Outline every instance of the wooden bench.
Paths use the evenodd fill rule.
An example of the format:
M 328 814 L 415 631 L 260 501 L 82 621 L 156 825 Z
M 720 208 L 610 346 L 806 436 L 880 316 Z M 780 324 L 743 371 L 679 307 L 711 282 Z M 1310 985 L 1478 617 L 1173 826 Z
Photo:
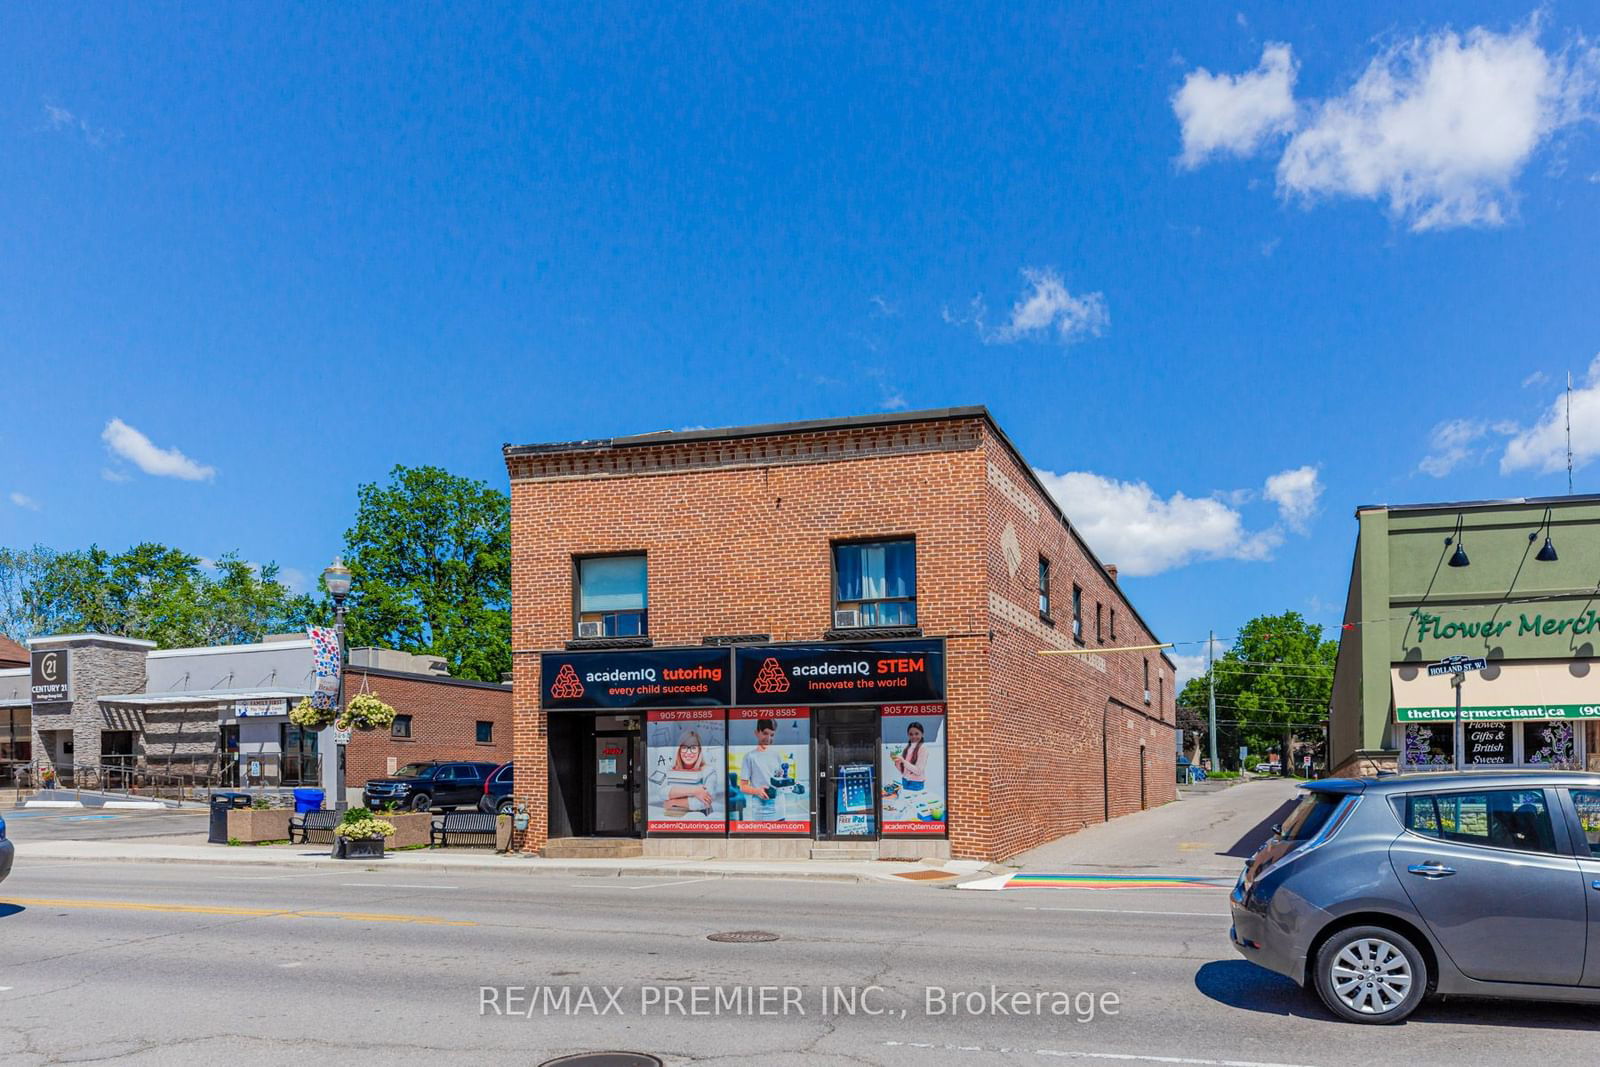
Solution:
M 430 830 L 430 844 L 448 848 L 452 838 L 468 837 L 473 839 L 472 844 L 494 846 L 496 831 L 496 815 L 476 812 L 450 812 L 434 817 Z
M 313 833 L 318 834 L 318 841 L 332 843 L 333 832 L 340 818 L 339 813 L 331 811 L 318 811 L 290 815 L 289 836 L 290 843 L 311 843 Z

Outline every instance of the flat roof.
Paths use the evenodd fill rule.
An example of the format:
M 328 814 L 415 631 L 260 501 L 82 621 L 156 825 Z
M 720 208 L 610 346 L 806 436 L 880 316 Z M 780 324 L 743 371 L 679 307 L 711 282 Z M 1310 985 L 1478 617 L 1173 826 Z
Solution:
M 1563 496 L 1423 503 L 1392 505 L 1387 504 L 1359 505 L 1354 512 L 1358 515 L 1365 511 L 1379 510 L 1398 512 L 1453 511 L 1471 508 L 1511 507 L 1520 506 L 1553 506 L 1559 504 L 1600 504 L 1600 494 L 1575 494 Z
M 666 430 L 628 436 L 542 444 L 502 445 L 503 457 L 596 451 L 815 432 L 842 429 L 897 425 L 909 423 L 979 418 L 985 421 L 998 439 L 1009 450 L 1045 502 L 1092 563 L 1097 567 L 1138 622 L 1156 641 L 1160 640 L 1113 576 L 1109 572 L 1045 486 L 1039 480 L 1031 465 L 984 405 L 960 406 L 720 428 L 671 431 Z M 1176 664 L 1165 650 L 1158 655 L 1176 670 Z
M 718 428 L 683 430 L 665 430 L 627 436 L 541 444 L 503 445 L 503 455 L 510 456 L 651 446 L 656 445 L 782 435 L 850 428 L 859 428 L 927 421 L 950 420 L 979 417 L 995 422 L 985 406 L 978 405 L 840 417 Z

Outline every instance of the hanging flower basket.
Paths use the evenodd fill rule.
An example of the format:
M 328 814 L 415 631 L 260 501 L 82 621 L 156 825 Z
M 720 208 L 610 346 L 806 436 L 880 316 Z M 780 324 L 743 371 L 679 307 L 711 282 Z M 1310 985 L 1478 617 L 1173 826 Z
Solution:
M 289 719 L 292 724 L 305 730 L 320 731 L 333 724 L 336 716 L 336 710 L 332 708 L 322 709 L 314 707 L 309 698 L 304 698 L 290 711 Z
M 386 729 L 391 727 L 396 717 L 396 709 L 380 700 L 376 693 L 363 693 L 357 695 L 349 701 L 344 713 L 338 717 L 337 725 L 340 730 L 365 730 Z

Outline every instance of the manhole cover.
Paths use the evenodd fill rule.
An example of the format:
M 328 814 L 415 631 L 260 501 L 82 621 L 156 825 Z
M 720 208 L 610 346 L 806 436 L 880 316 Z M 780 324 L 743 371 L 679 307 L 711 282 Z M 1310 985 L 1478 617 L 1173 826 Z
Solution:
M 736 943 L 746 943 L 769 942 L 779 940 L 779 935 L 774 933 L 762 931 L 735 931 L 710 934 L 707 939 L 715 942 Z
M 566 1056 L 544 1061 L 539 1067 L 624 1067 L 662 1067 L 663 1061 L 655 1056 L 632 1052 L 610 1051 L 604 1052 L 584 1053 Z

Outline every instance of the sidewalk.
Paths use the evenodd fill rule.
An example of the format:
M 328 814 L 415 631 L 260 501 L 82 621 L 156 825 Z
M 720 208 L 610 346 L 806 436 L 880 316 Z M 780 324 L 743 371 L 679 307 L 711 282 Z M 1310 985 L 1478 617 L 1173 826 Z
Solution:
M 704 858 L 546 859 L 519 854 L 501 855 L 485 849 L 411 850 L 389 853 L 381 860 L 333 860 L 327 846 L 228 846 L 207 844 L 190 835 L 178 838 L 107 841 L 67 840 L 17 844 L 16 873 L 36 864 L 64 862 L 100 862 L 215 864 L 247 867 L 350 870 L 359 868 L 443 872 L 457 872 L 594 877 L 658 877 L 797 879 L 862 884 L 952 884 L 960 878 L 986 873 L 987 867 L 974 861 L 949 861 L 939 866 L 915 862 L 807 860 L 753 861 Z M 933 872 L 945 874 L 946 878 L 929 878 Z

